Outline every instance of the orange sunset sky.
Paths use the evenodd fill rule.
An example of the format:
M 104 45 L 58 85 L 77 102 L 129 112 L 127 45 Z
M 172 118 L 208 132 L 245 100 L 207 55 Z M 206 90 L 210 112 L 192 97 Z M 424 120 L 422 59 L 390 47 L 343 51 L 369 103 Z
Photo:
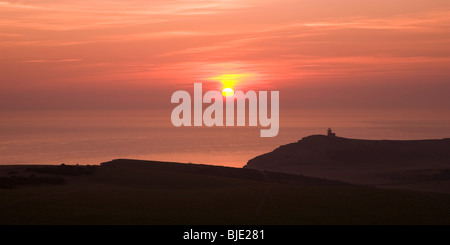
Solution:
M 280 90 L 281 109 L 390 110 L 433 111 L 439 114 L 448 113 L 450 105 L 450 0 L 384 0 L 372 1 L 350 0 L 242 0 L 174 1 L 170 0 L 94 1 L 50 0 L 38 1 L 0 1 L 0 110 L 46 110 L 171 108 L 170 96 L 176 89 L 192 90 L 193 82 L 203 82 L 206 89 L 222 89 L 217 77 L 226 74 L 237 74 L 235 89 L 248 90 Z

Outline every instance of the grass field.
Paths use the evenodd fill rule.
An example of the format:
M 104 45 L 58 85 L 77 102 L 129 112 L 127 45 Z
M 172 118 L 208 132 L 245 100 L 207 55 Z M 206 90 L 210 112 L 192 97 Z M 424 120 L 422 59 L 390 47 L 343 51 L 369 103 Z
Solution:
M 450 195 L 434 193 L 380 189 L 317 179 L 313 181 L 305 177 L 284 176 L 253 170 L 246 170 L 241 174 L 238 169 L 194 165 L 195 171 L 185 171 L 190 165 L 165 165 L 148 163 L 135 165 L 122 164 L 98 167 L 94 174 L 64 177 L 67 183 L 60 185 L 17 186 L 11 189 L 0 189 L 0 224 L 198 224 L 433 224 L 450 224 Z M 1 166 L 0 173 L 10 172 L 13 168 L 18 175 L 27 173 L 25 166 Z

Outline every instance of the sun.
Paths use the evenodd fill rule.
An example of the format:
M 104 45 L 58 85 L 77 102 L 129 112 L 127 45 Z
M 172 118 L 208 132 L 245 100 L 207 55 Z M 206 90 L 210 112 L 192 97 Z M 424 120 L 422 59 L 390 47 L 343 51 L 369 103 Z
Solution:
M 233 96 L 234 94 L 234 93 L 233 89 L 229 88 L 224 88 L 222 92 L 223 96 Z

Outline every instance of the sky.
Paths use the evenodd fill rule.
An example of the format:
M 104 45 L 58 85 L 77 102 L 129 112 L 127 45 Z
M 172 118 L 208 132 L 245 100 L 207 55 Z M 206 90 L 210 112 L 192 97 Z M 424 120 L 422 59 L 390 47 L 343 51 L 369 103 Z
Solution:
M 218 77 L 225 75 L 236 75 L 235 90 L 280 90 L 280 110 L 297 110 L 376 111 L 431 112 L 441 115 L 447 113 L 450 105 L 450 0 L 382 0 L 372 1 L 350 0 L 224 0 L 194 1 L 181 0 L 81 1 L 64 0 L 28 1 L 0 1 L 0 110 L 7 111 L 23 110 L 146 109 L 163 110 L 173 107 L 169 98 L 175 90 L 193 90 L 193 82 L 203 82 L 205 89 L 222 89 Z

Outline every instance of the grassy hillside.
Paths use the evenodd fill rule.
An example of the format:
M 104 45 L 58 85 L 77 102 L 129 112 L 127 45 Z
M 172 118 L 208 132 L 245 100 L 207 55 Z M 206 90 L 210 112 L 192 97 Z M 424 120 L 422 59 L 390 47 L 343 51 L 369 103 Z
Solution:
M 74 176 L 64 176 L 66 183 L 61 185 L 21 185 L 11 189 L 0 189 L 0 224 L 450 224 L 450 195 L 407 191 L 377 189 L 368 187 L 350 185 L 340 182 L 283 174 L 241 169 L 200 165 L 119 160 L 101 165 L 94 173 Z M 1 166 L 0 175 L 24 175 L 29 174 L 26 166 Z M 49 174 L 41 173 L 42 176 L 61 176 L 54 173 Z

